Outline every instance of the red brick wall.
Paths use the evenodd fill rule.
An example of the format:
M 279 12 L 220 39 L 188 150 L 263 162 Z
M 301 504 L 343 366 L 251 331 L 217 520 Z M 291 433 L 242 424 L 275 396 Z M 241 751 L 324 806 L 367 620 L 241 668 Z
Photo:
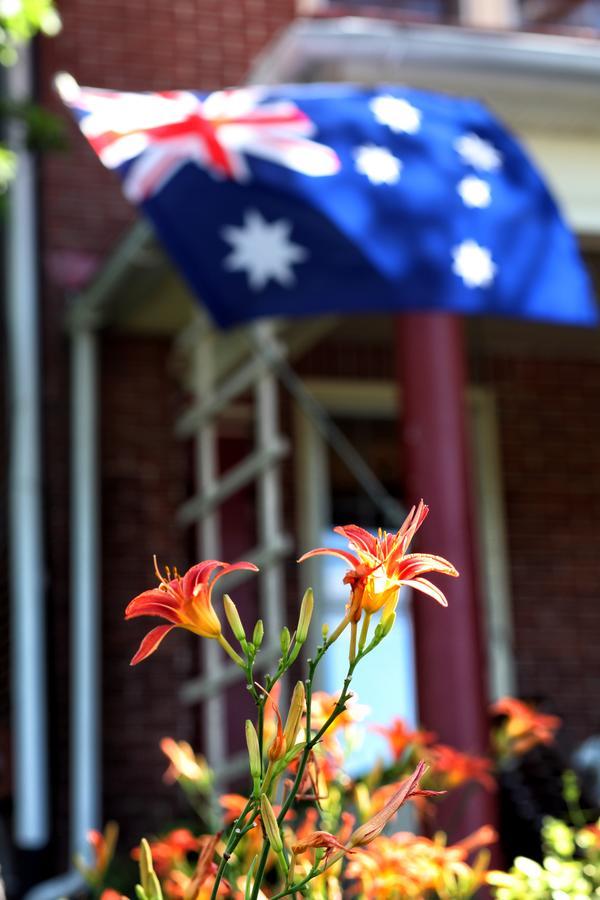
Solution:
M 600 731 L 600 655 L 597 648 L 600 635 L 600 399 L 600 364 L 509 359 L 490 364 L 490 379 L 498 397 L 512 587 L 518 685 L 520 695 L 544 698 L 566 721 L 563 736 L 566 747 Z
M 195 712 L 177 702 L 177 692 L 183 680 L 195 670 L 194 642 L 186 632 L 177 631 L 162 645 L 160 654 L 132 669 L 128 664 L 142 636 L 157 622 L 146 619 L 126 623 L 123 619 L 124 607 L 133 596 L 156 584 L 151 557 L 156 554 L 160 562 L 186 570 L 191 562 L 190 534 L 175 527 L 175 513 L 189 494 L 191 471 L 190 445 L 173 438 L 174 412 L 182 406 L 182 399 L 165 367 L 171 343 L 164 339 L 115 338 L 104 339 L 102 356 L 101 459 L 102 537 L 102 664 L 104 807 L 105 817 L 121 821 L 125 846 L 174 817 L 178 792 L 161 784 L 166 765 L 158 743 L 165 734 L 188 739 L 193 733 Z

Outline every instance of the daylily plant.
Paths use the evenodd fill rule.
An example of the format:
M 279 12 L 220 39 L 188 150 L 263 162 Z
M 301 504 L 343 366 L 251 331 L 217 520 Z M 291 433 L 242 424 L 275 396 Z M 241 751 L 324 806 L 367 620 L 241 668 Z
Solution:
M 300 896 L 323 900 L 346 898 L 471 898 L 486 880 L 488 856 L 483 848 L 496 838 L 490 827 L 449 846 L 439 834 L 433 840 L 403 831 L 389 834 L 397 815 L 408 802 L 416 802 L 418 810 L 431 809 L 432 797 L 470 781 L 493 789 L 490 762 L 436 743 L 434 733 L 410 729 L 400 719 L 377 729 L 388 741 L 393 762 L 353 781 L 345 771 L 347 736 L 368 711 L 355 702 L 350 686 L 357 666 L 391 633 L 400 587 L 409 586 L 447 607 L 443 591 L 424 576 L 430 573 L 457 577 L 458 573 L 447 559 L 426 553 L 407 552 L 429 509 L 421 500 L 394 535 L 380 531 L 374 535 L 353 524 L 334 529 L 349 541 L 350 551 L 321 547 L 304 554 L 299 561 L 327 553 L 341 558 L 350 566 L 343 579 L 350 592 L 336 628 L 322 628 L 322 641 L 306 661 L 304 677 L 294 685 L 288 705 L 283 704 L 281 685 L 307 640 L 314 609 L 313 591 L 308 590 L 302 599 L 295 631 L 284 628 L 280 637 L 281 655 L 275 670 L 258 678 L 256 669 L 265 630 L 260 620 L 247 630 L 232 599 L 225 594 L 222 607 L 212 600 L 218 579 L 236 570 L 257 571 L 251 562 L 202 561 L 182 576 L 175 570 L 154 568 L 159 584 L 135 597 L 126 609 L 126 619 L 152 615 L 167 621 L 148 633 L 131 661 L 134 665 L 150 657 L 173 628 L 181 627 L 203 638 L 215 640 L 241 670 L 256 707 L 256 717 L 245 722 L 249 777 L 246 793 L 221 795 L 222 821 L 209 835 L 182 827 L 140 845 L 133 853 L 140 864 L 139 900 L 281 900 Z M 170 763 L 165 777 L 180 784 L 196 812 L 202 803 L 213 812 L 200 818 L 208 823 L 217 805 L 208 798 L 215 782 L 206 762 L 187 743 L 165 738 L 161 746 Z M 348 633 L 348 671 L 336 694 L 314 690 L 316 674 L 327 651 Z M 237 648 L 223 634 L 227 622 Z M 107 887 L 103 900 L 119 895 Z M 103 856 L 96 869 L 107 872 Z M 370 634 L 372 619 L 379 616 Z

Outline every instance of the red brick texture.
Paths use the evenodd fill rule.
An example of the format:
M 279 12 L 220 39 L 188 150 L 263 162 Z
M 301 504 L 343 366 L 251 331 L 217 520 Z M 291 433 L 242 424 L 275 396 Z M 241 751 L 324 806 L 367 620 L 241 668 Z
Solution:
M 176 700 L 182 681 L 195 670 L 194 641 L 188 633 L 178 630 L 168 637 L 158 655 L 132 669 L 128 664 L 142 636 L 157 623 L 147 619 L 124 623 L 123 610 L 132 596 L 156 584 L 151 555 L 185 572 L 191 561 L 189 534 L 175 527 L 176 508 L 189 496 L 191 469 L 190 447 L 173 436 L 174 413 L 183 402 L 165 368 L 170 342 L 161 339 L 109 338 L 103 341 L 102 364 L 101 490 L 102 506 L 102 661 L 104 816 L 122 822 L 125 840 L 138 840 L 143 831 L 157 829 L 174 816 L 177 792 L 161 785 L 166 763 L 158 744 L 164 735 L 186 738 L 192 737 L 195 714 Z
M 563 740 L 568 747 L 590 735 L 600 733 L 600 656 L 597 649 L 600 636 L 600 563 L 598 523 L 600 519 L 600 364 L 508 359 L 488 364 L 498 401 L 512 589 L 519 694 L 544 699 L 565 721 Z

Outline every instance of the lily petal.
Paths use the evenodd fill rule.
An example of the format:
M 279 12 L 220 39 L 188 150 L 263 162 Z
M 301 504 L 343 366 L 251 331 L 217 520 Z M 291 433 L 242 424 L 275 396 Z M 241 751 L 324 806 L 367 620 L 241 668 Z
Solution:
M 340 534 L 355 546 L 355 549 L 360 549 L 368 552 L 372 554 L 376 554 L 377 542 L 376 537 L 361 527 L 356 525 L 348 525 L 346 526 L 337 526 L 333 529 L 335 533 Z
M 360 565 L 360 560 L 355 556 L 346 551 L 340 549 L 326 548 L 317 548 L 304 554 L 297 560 L 299 563 L 316 556 L 323 555 L 328 555 L 337 557 L 345 561 L 353 567 Z
M 174 624 L 180 624 L 181 618 L 178 610 L 170 605 L 163 602 L 156 601 L 150 598 L 146 598 L 142 602 L 138 603 L 134 606 L 135 601 L 131 602 L 126 609 L 125 618 L 128 620 L 138 617 L 145 616 L 154 616 L 165 619 Z
M 405 556 L 400 562 L 396 573 L 396 577 L 404 579 L 408 578 L 411 579 L 427 572 L 436 572 L 454 577 L 458 577 L 458 572 L 450 562 L 442 557 L 430 554 L 414 553 Z
M 403 584 L 421 592 L 433 598 L 441 605 L 445 607 L 448 607 L 448 602 L 443 592 L 438 588 L 426 579 L 422 578 L 417 578 L 410 580 L 404 580 Z
M 217 573 L 211 583 L 211 590 L 217 580 L 224 576 L 236 571 L 247 571 L 258 572 L 259 570 L 257 566 L 251 562 L 241 561 L 233 564 L 223 564 L 223 570 Z
M 175 610 L 178 606 L 176 598 L 165 591 L 157 588 L 152 588 L 141 593 L 131 600 L 127 606 L 125 612 L 126 619 L 139 615 L 144 615 L 145 613 L 136 611 L 143 608 L 148 605 L 157 603 L 163 606 L 167 606 Z
M 216 560 L 207 560 L 196 564 L 189 569 L 182 578 L 181 585 L 182 594 L 186 597 L 190 597 L 198 584 L 206 584 L 215 569 L 225 566 L 226 563 Z
M 142 661 L 152 654 L 158 647 L 167 634 L 177 626 L 171 625 L 159 626 L 151 630 L 143 639 L 138 650 L 130 662 L 131 666 L 135 665 Z

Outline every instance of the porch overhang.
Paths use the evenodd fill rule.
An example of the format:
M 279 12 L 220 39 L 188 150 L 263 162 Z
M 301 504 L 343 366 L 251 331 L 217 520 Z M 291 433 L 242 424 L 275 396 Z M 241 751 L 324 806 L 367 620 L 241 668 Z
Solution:
M 196 303 L 171 265 L 155 238 L 151 226 L 141 219 L 131 229 L 109 257 L 88 287 L 72 298 L 67 308 L 65 322 L 68 331 L 100 329 L 107 326 L 132 332 L 175 335 L 192 322 L 197 313 Z

